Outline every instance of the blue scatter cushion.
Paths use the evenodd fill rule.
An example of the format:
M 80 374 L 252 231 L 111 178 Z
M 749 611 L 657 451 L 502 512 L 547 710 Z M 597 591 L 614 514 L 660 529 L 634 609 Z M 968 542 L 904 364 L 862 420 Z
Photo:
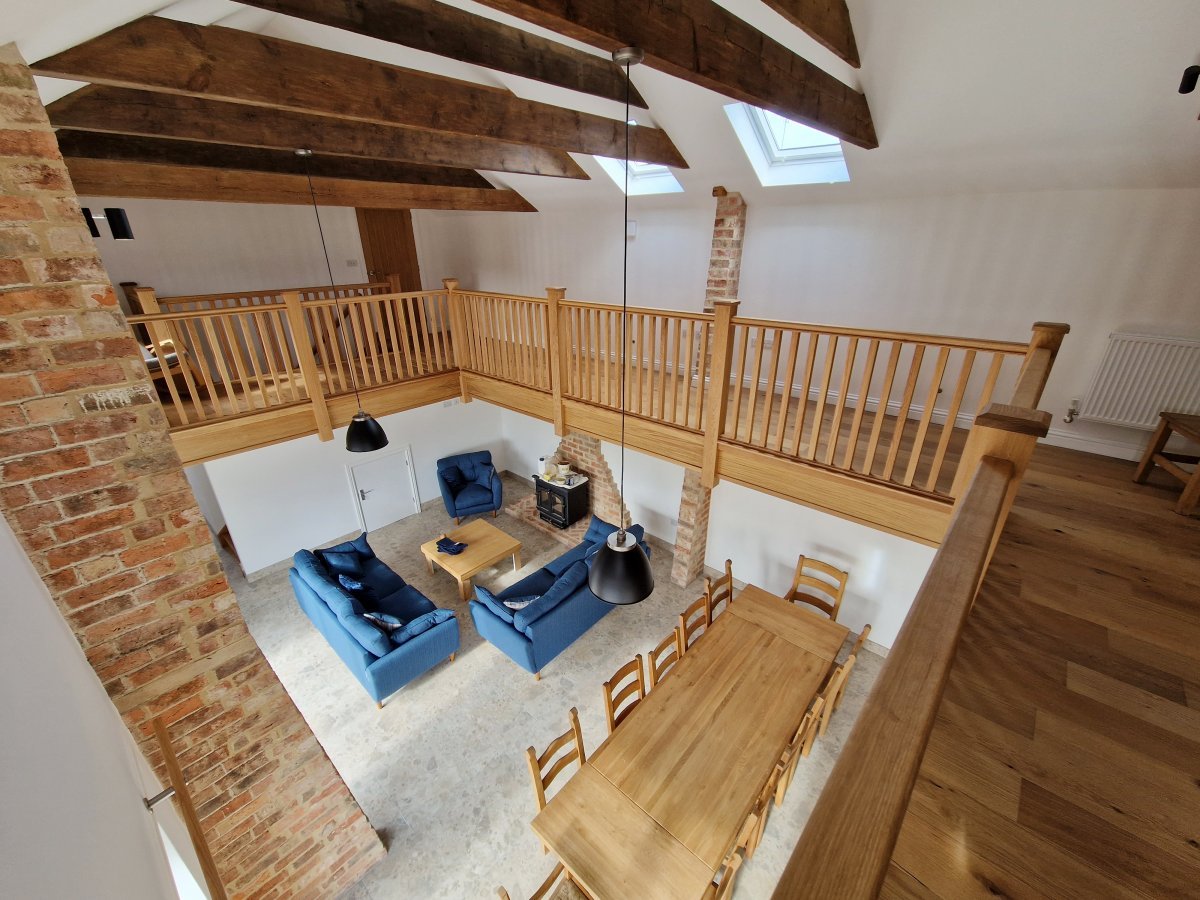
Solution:
M 475 585 L 475 590 L 476 600 L 481 603 L 491 612 L 504 621 L 509 624 L 513 624 L 513 611 L 509 609 L 489 590 L 479 585 Z
M 373 612 L 367 612 L 363 614 L 363 618 L 382 632 L 383 634 L 388 635 L 405 625 L 399 618 L 389 614 Z
M 513 626 L 529 636 L 528 627 L 538 619 L 553 609 L 587 582 L 588 576 L 588 567 L 585 562 L 579 561 L 573 565 L 536 601 L 513 614 Z
M 359 600 L 369 604 L 375 600 L 375 593 L 373 588 L 362 581 L 344 572 L 339 572 L 338 576 L 338 580 L 342 587 L 354 597 Z
M 362 562 L 358 553 L 328 550 L 322 551 L 318 550 L 317 554 L 323 561 L 330 572 L 339 576 L 346 574 L 356 581 L 363 573 Z
M 367 540 L 367 533 L 363 532 L 360 536 L 351 541 L 344 542 L 341 544 L 328 548 L 323 551 L 316 551 L 327 553 L 331 552 L 340 553 L 352 552 L 357 554 L 362 560 L 375 558 L 376 555 L 370 546 Z
M 391 641 L 398 646 L 450 619 L 455 617 L 454 611 L 447 609 L 436 609 L 415 619 L 391 633 Z
M 539 599 L 539 595 L 526 595 L 503 600 L 502 603 L 511 610 L 521 610 L 535 601 Z
M 479 483 L 490 486 L 492 478 L 496 473 L 495 467 L 492 465 L 486 464 L 480 467 L 480 474 L 478 478 Z
M 617 526 L 611 524 L 593 515 L 586 533 L 583 540 L 586 542 L 599 543 L 603 543 L 609 535 L 617 531 Z
M 441 475 L 443 479 L 452 489 L 456 489 L 462 485 L 465 481 L 462 471 L 458 465 L 451 465 L 441 470 Z

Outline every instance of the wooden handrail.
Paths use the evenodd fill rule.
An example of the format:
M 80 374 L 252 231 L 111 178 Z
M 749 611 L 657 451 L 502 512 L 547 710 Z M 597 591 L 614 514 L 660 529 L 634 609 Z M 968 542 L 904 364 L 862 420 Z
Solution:
M 325 285 L 279 289 L 247 290 L 233 292 L 209 294 L 181 295 L 159 298 L 160 305 L 166 304 L 189 303 L 208 301 L 237 299 L 254 296 L 279 296 L 287 292 L 302 294 L 335 290 L 360 290 L 387 289 L 389 285 L 385 282 L 368 282 L 364 283 L 342 284 L 333 286 Z
M 211 900 L 226 900 L 227 895 L 216 868 L 215 862 L 205 836 L 182 771 L 175 754 L 163 719 L 157 715 L 152 721 L 153 730 L 162 753 L 170 785 L 174 790 L 180 811 L 198 858 Z
M 284 302 L 274 302 L 242 307 L 223 307 L 193 310 L 166 311 L 150 314 L 130 315 L 126 317 L 130 324 L 143 324 L 159 321 L 163 322 L 190 319 L 247 314 L 272 310 L 282 310 L 286 307 Z M 432 290 L 428 291 L 361 295 L 345 298 L 313 300 L 306 301 L 301 298 L 300 302 L 303 308 L 308 309 L 331 308 L 376 303 L 393 299 L 418 299 L 437 296 L 446 294 L 446 290 Z M 279 296 L 296 292 L 284 291 Z
M 944 541 L 931 566 L 888 657 L 821 794 L 773 896 L 773 900 L 865 900 L 876 897 L 885 876 L 965 622 L 986 567 L 993 534 L 1001 527 L 1005 500 L 1018 473 L 1011 461 L 985 456 L 958 507 Z
M 489 291 L 464 289 L 459 288 L 458 292 L 465 296 L 482 299 L 490 299 L 513 300 L 533 303 L 538 304 L 543 304 L 547 302 L 545 297 L 501 293 Z
M 813 323 L 799 323 L 782 320 L 736 317 L 733 325 L 809 332 L 821 334 L 884 340 L 897 340 L 902 342 L 1004 353 L 1023 356 L 1029 351 L 1029 345 L 1021 342 L 992 340 L 923 333 L 916 333 L 837 326 Z
M 703 322 L 713 322 L 713 313 L 695 312 L 656 307 L 629 306 L 624 309 L 629 314 L 654 315 Z M 588 301 L 568 300 L 563 299 L 562 305 L 568 307 L 579 309 L 591 309 L 611 311 L 621 311 L 621 304 L 608 304 Z

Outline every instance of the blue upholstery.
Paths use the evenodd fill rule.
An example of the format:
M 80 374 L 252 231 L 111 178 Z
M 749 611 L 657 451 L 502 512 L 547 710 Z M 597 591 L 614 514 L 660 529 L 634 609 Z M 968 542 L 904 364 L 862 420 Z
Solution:
M 438 482 L 448 515 L 458 518 L 473 514 L 499 510 L 503 503 L 503 490 L 501 480 L 493 465 L 490 451 L 477 451 L 444 458 L 437 461 Z
M 457 620 L 449 610 L 450 617 L 399 645 L 363 617 L 364 605 L 338 584 L 337 578 L 313 552 L 302 550 L 295 554 L 289 577 L 300 606 L 373 699 L 379 702 L 459 649 L 459 632 Z M 366 544 L 365 534 L 357 540 L 363 571 L 361 580 L 372 589 L 376 598 L 373 611 L 391 615 L 407 623 L 433 612 L 438 608 L 378 559 Z
M 513 617 L 513 626 L 529 637 L 531 624 L 552 610 L 574 593 L 587 582 L 588 572 L 587 565 L 579 561 L 561 575 L 547 591 L 531 604 L 516 612 Z
M 470 600 L 469 607 L 477 630 L 482 637 L 494 645 L 527 671 L 537 673 L 614 607 L 596 598 L 587 587 L 586 567 L 572 568 L 575 564 L 583 561 L 590 551 L 598 548 L 614 527 L 596 518 L 598 525 L 594 535 L 603 535 L 598 542 L 586 540 L 500 593 L 498 599 L 503 600 L 526 596 L 553 597 L 556 585 L 562 580 L 566 597 L 555 603 L 546 604 L 535 610 L 541 599 L 520 611 L 505 610 L 507 616 L 495 612 L 479 598 L 480 588 L 476 587 L 477 597 Z M 637 536 L 642 547 L 649 553 L 649 548 L 644 542 L 644 529 L 635 525 L 629 532 Z

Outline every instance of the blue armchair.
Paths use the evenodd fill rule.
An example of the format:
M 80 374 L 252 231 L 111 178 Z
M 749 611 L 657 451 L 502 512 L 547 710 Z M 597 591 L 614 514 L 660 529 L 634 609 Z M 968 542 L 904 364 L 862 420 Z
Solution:
M 438 481 L 447 512 L 458 524 L 463 516 L 491 511 L 494 517 L 503 504 L 503 490 L 501 480 L 493 465 L 490 451 L 479 451 L 447 457 L 437 461 Z

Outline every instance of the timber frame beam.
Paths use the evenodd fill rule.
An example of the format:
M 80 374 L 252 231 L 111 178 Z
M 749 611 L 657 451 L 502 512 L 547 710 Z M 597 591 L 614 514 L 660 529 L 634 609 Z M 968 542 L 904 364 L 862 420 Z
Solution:
M 608 51 L 632 45 L 645 51 L 645 62 L 652 67 L 725 95 L 804 123 L 868 150 L 879 145 L 865 96 L 807 61 L 710 0 L 680 0 L 621 4 L 621 16 L 614 16 L 612 0 L 480 0 L 487 5 Z
M 383 125 L 187 96 L 90 84 L 53 102 L 46 108 L 52 124 L 62 135 L 65 129 L 176 139 L 283 150 L 307 147 L 316 153 L 397 161 L 428 165 L 584 179 L 589 177 L 565 151 L 527 145 L 407 127 Z
M 625 81 L 621 71 L 613 62 L 435 0 L 358 0 L 352 3 L 330 3 L 325 0 L 242 0 L 247 5 L 306 20 L 569 89 L 624 103 Z M 634 107 L 647 108 L 646 102 L 633 88 L 629 99 Z
M 305 176 L 299 175 L 100 159 L 69 158 L 65 161 L 78 194 L 138 198 L 308 205 L 313 202 Z M 356 179 L 313 177 L 312 186 L 318 203 L 323 205 L 373 208 L 532 212 L 537 210 L 515 191 L 508 190 L 364 181 Z
M 141 88 L 387 125 L 400 125 L 551 147 L 564 150 L 615 157 L 624 155 L 626 126 L 622 121 L 524 100 L 507 91 L 394 66 L 310 46 L 216 26 L 201 27 L 149 15 L 32 65 L 34 73 L 120 87 Z M 635 125 L 630 129 L 631 159 L 686 168 L 685 160 L 663 130 Z
M 846 0 L 763 0 L 767 5 L 846 62 L 857 68 L 861 65 Z

